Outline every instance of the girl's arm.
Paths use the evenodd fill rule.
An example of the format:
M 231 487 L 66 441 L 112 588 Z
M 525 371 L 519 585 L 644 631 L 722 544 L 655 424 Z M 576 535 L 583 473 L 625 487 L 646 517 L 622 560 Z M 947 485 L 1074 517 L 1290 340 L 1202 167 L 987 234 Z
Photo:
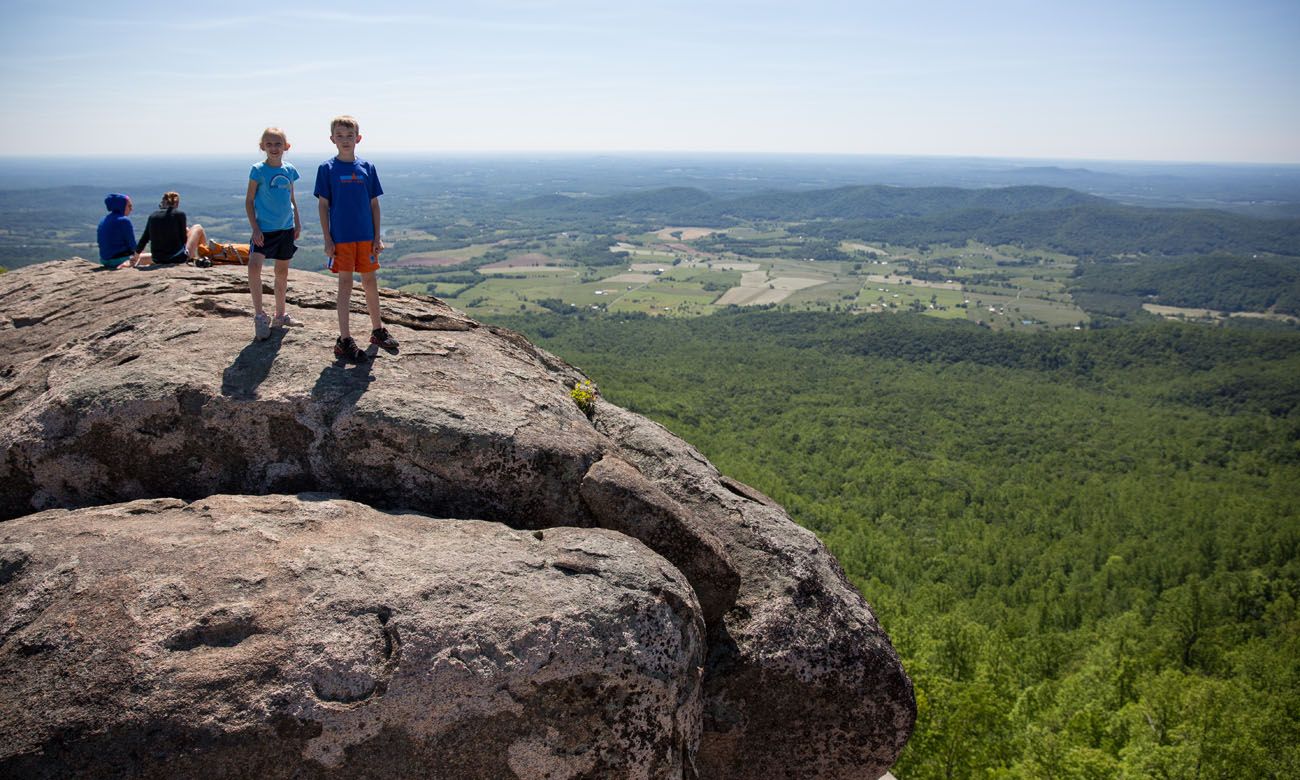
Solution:
M 295 188 L 293 182 L 290 182 L 290 197 L 293 210 L 294 220 L 294 241 L 299 240 L 301 234 L 302 228 L 300 213 L 296 203 Z
M 246 193 L 245 204 L 246 214 L 250 223 L 252 230 L 251 240 L 254 245 L 260 245 L 264 242 L 264 237 L 258 225 L 255 210 L 254 201 L 258 186 L 258 182 L 250 178 Z

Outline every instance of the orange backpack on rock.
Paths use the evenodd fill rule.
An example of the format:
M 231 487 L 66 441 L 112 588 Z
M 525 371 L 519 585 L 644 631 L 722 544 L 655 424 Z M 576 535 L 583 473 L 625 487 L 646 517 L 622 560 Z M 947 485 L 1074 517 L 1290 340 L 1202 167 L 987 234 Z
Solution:
M 199 257 L 208 259 L 213 264 L 248 265 L 249 249 L 249 244 L 222 244 L 209 240 L 206 245 L 199 247 Z

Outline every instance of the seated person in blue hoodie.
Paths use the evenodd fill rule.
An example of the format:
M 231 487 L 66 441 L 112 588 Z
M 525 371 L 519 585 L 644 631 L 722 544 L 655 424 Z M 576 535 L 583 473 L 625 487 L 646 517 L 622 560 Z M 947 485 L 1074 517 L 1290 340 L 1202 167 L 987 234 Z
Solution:
M 109 213 L 98 223 L 97 236 L 101 264 L 111 270 L 115 270 L 132 261 L 136 246 L 133 226 L 128 217 L 132 210 L 132 202 L 128 195 L 117 193 L 110 193 L 104 201 Z

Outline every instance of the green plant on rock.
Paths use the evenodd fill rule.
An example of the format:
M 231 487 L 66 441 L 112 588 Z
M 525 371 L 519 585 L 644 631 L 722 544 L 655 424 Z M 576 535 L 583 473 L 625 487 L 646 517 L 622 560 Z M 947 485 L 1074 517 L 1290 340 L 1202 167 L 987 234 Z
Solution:
M 593 416 L 595 409 L 595 402 L 598 395 L 597 387 L 589 380 L 583 380 L 574 385 L 569 393 L 580 410 L 589 418 Z

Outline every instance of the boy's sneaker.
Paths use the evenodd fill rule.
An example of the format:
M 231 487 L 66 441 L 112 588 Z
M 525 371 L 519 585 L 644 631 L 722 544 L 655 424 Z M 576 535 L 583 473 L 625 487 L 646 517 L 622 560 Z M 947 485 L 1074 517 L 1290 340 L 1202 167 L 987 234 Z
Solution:
M 334 352 L 336 358 L 350 362 L 360 364 L 368 362 L 368 355 L 356 343 L 352 337 L 343 338 L 339 337 L 336 341 Z
M 270 336 L 270 318 L 264 313 L 260 313 L 254 316 L 254 322 L 255 336 L 256 340 L 267 340 Z
M 373 330 L 370 339 L 370 343 L 389 351 L 397 351 L 399 345 L 396 339 L 395 340 L 384 326 Z
M 276 316 L 272 322 L 272 326 L 281 328 L 298 327 L 303 327 L 305 324 L 288 313 Z

